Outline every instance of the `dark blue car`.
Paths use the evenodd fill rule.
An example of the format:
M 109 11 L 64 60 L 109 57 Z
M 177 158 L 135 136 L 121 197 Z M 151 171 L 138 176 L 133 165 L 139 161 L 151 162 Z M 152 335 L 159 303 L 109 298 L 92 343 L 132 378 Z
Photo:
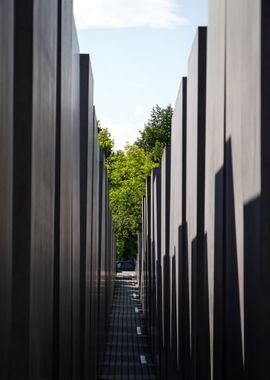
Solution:
M 135 271 L 136 262 L 134 260 L 130 260 L 128 261 L 124 261 L 116 264 L 116 268 L 117 272 L 122 271 Z

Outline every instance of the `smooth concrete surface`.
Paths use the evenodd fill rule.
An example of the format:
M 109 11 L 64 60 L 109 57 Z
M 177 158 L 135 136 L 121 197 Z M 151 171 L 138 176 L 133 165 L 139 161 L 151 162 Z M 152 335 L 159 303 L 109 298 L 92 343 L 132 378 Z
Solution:
M 146 180 L 146 185 L 145 212 L 145 237 L 146 241 L 145 246 L 145 288 L 144 311 L 146 319 L 146 330 L 149 335 L 151 331 L 151 296 L 152 292 L 151 281 L 151 256 L 152 252 L 151 245 L 151 228 L 152 230 L 151 221 L 151 175 Z
M 1 180 L 0 193 L 0 286 L 0 304 L 5 306 L 1 308 L 0 319 L 0 378 L 4 380 L 8 379 L 7 368 L 7 363 L 9 355 L 9 351 L 11 319 L 11 302 L 12 280 L 12 178 L 13 156 L 13 78 L 14 56 L 14 2 L 9 0 L 2 0 L 0 6 L 0 84 L 0 140 L 1 144 L 0 155 L 0 176 Z
M 206 96 L 206 47 L 207 29 L 203 27 L 199 27 L 196 35 L 188 62 L 187 106 L 187 155 L 186 176 L 187 186 L 186 190 L 187 194 L 187 207 L 186 211 L 187 221 L 187 242 L 189 273 L 189 293 L 191 345 L 191 370 L 195 379 L 208 379 L 210 375 L 209 362 L 208 342 L 209 338 L 208 333 L 208 302 L 207 269 L 207 262 L 204 256 L 204 247 L 205 243 L 204 228 L 204 212 L 205 208 L 204 204 L 205 180 L 205 118 Z
M 98 359 L 101 360 L 105 347 L 105 335 L 109 312 L 112 303 L 115 268 L 115 242 L 108 196 L 108 179 L 104 164 L 100 166 L 101 156 L 97 133 L 97 124 L 93 114 L 93 79 L 88 55 L 82 66 L 72 9 L 72 1 L 64 0 L 59 2 L 35 0 L 27 2 L 15 1 L 2 1 L 0 7 L 0 63 L 1 96 L 0 115 L 0 172 L 1 176 L 0 201 L 0 273 L 1 283 L 0 300 L 3 306 L 0 315 L 1 340 L 0 345 L 0 379 L 73 379 L 90 378 L 96 380 L 98 375 Z
M 13 140 L 13 209 L 12 232 L 13 247 L 12 258 L 12 313 L 11 322 L 12 326 L 10 351 L 11 369 L 9 375 L 12 380 L 19 376 L 23 379 L 29 378 L 30 374 L 30 357 L 30 341 L 29 343 L 30 329 L 29 321 L 30 315 L 30 276 L 31 254 L 31 171 L 32 130 L 33 66 L 32 56 L 33 50 L 33 34 L 26 31 L 33 28 L 33 8 L 30 3 L 28 8 L 16 3 L 14 10 L 14 18 L 16 21 L 14 25 L 14 84 L 13 109 L 14 113 Z M 34 327 L 37 327 L 37 320 Z
M 168 285 L 170 277 L 170 271 L 169 262 L 170 256 L 169 252 L 170 242 L 170 191 L 171 159 L 171 150 L 170 146 L 167 146 L 164 151 L 161 163 L 161 236 L 161 300 L 161 352 L 161 356 L 160 377 L 163 378 L 166 376 L 168 370 L 169 340 L 169 331 L 170 313 L 169 309 L 170 303 L 170 289 Z
M 98 269 L 99 261 L 98 257 L 99 253 L 99 225 L 100 221 L 99 210 L 99 200 L 100 186 L 99 175 L 100 171 L 99 167 L 100 155 L 100 151 L 99 147 L 97 143 L 97 125 L 96 114 L 94 110 L 93 121 L 93 179 L 95 179 L 93 182 L 93 199 L 92 203 L 93 207 L 92 211 L 93 215 L 92 217 L 95 222 L 92 225 L 92 231 L 93 237 L 90 243 L 92 247 L 91 252 L 91 299 L 91 325 L 92 325 L 90 338 L 91 342 L 90 351 L 90 374 L 93 378 L 97 378 L 97 374 L 98 342 L 98 333 L 97 329 L 98 323 Z
M 156 342 L 156 336 L 155 332 L 156 328 L 155 319 L 157 313 L 155 299 L 157 279 L 156 279 L 155 256 L 156 243 L 155 240 L 155 209 L 154 204 L 155 192 L 155 188 L 154 184 L 156 176 L 155 169 L 151 172 L 150 183 L 151 198 L 150 209 L 150 221 L 151 225 L 150 238 L 151 249 L 150 254 L 150 262 L 149 278 L 151 285 L 151 293 L 149 294 L 150 308 L 151 311 L 149 324 L 150 326 L 149 332 L 149 336 L 151 343 L 152 355 L 155 356 Z
M 243 376 L 243 367 L 248 380 L 257 376 L 265 380 L 269 371 L 268 347 L 269 337 L 269 265 L 269 234 L 268 231 L 269 226 L 269 150 L 266 142 L 269 137 L 269 108 L 268 104 L 269 90 L 269 3 L 265 1 L 255 2 L 250 1 L 244 2 L 240 0 L 236 3 L 227 0 L 226 87 L 226 172 L 231 190 L 226 192 L 226 239 L 228 243 L 228 249 L 234 248 L 233 256 L 229 256 L 226 263 L 227 273 L 226 279 L 229 293 L 226 299 L 226 307 L 228 311 L 225 334 L 228 353 L 226 364 L 228 368 L 227 378 Z M 233 218 L 234 231 L 231 226 Z M 234 297 L 228 297 L 234 293 Z M 236 284 L 233 288 L 231 284 Z
M 269 168 L 270 156 L 270 151 L 268 145 L 269 138 L 270 112 L 269 104 L 270 92 L 270 52 L 269 48 L 270 22 L 270 2 L 263 0 L 261 2 L 261 74 L 260 78 L 261 84 L 261 187 L 261 234 L 261 244 L 260 267 L 256 274 L 256 284 L 260 278 L 260 284 L 259 291 L 254 293 L 257 300 L 257 293 L 261 294 L 260 302 L 261 312 L 261 316 L 257 325 L 260 330 L 260 352 L 254 352 L 254 347 L 256 347 L 256 336 L 253 327 L 252 299 L 249 305 L 249 331 L 251 335 L 249 346 L 250 350 L 247 354 L 252 364 L 249 373 L 251 378 L 256 376 L 256 370 L 259 364 L 261 369 L 260 376 L 265 380 L 270 372 L 270 363 L 268 354 L 269 350 L 270 334 L 270 299 L 269 295 L 270 283 L 270 272 L 269 274 L 270 262 L 269 252 L 270 248 L 270 236 L 269 232 L 270 210 L 269 197 L 270 191 L 270 173 Z M 256 245 L 252 244 L 252 251 L 253 263 L 257 263 L 257 252 Z M 250 236 L 247 230 L 247 245 L 250 246 Z M 249 219 L 254 222 L 252 214 Z M 252 277 L 252 270 L 249 272 Z M 251 278 L 248 279 L 251 285 Z M 253 362 L 251 358 L 256 358 Z M 252 268 L 251 264 L 248 269 Z M 259 203 L 257 198 L 256 203 Z
M 54 168 L 56 117 L 57 29 L 57 6 L 51 1 L 44 3 L 38 2 L 26 4 L 15 2 L 14 13 L 14 84 L 13 109 L 14 113 L 13 142 L 13 187 L 11 193 L 13 197 L 13 210 L 12 233 L 13 246 L 12 259 L 12 326 L 9 365 L 9 379 L 52 378 L 53 291 L 54 203 Z M 50 25 L 49 32 L 45 29 Z
M 81 275 L 80 279 L 81 283 L 81 352 L 85 352 L 81 357 L 81 367 L 84 374 L 85 378 L 89 378 L 90 364 L 89 358 L 90 352 L 90 338 L 91 328 L 90 324 L 91 318 L 91 278 L 92 232 L 92 225 L 93 221 L 92 214 L 93 204 L 92 206 L 93 192 L 93 78 L 89 56 L 86 54 L 81 54 L 80 57 L 80 200 L 81 204 L 80 211 L 81 234 L 80 238 L 81 260 Z
M 178 244 L 179 250 L 178 267 L 177 267 L 179 279 L 179 294 L 178 310 L 178 329 L 177 333 L 178 337 L 178 370 L 182 375 L 184 379 L 187 379 L 189 375 L 190 361 L 190 340 L 189 307 L 189 295 L 188 272 L 187 232 L 187 223 L 186 210 L 187 206 L 186 173 L 187 169 L 186 165 L 187 159 L 187 125 L 186 121 L 187 113 L 187 95 L 183 97 L 183 106 L 182 137 L 182 153 L 180 159 L 180 164 L 182 168 L 182 220 L 181 224 L 178 228 Z M 182 78 L 183 86 L 183 94 L 187 94 L 187 78 Z
M 226 238 L 227 244 L 226 257 L 229 250 L 233 251 L 226 261 L 226 284 L 228 295 L 226 302 L 227 313 L 225 334 L 226 344 L 226 365 L 228 369 L 227 378 L 238 377 L 243 377 L 243 370 L 245 358 L 245 329 L 249 326 L 245 326 L 245 298 L 250 296 L 244 292 L 245 279 L 251 274 L 244 272 L 245 255 L 244 248 L 244 224 L 255 222 L 244 220 L 244 205 L 261 195 L 261 114 L 260 110 L 261 100 L 261 74 L 260 70 L 261 58 L 261 45 L 260 41 L 261 29 L 261 8 L 258 2 L 247 2 L 239 1 L 235 3 L 227 0 L 226 85 L 226 203 Z M 260 212 L 258 207 L 252 217 L 253 221 L 258 220 L 256 214 Z M 249 40 L 245 38 L 249 32 Z M 252 27 L 250 23 L 252 19 Z
M 106 336 L 105 337 L 106 325 L 106 314 L 105 281 L 106 265 L 105 260 L 106 242 L 104 238 L 106 231 L 106 196 L 107 186 L 106 181 L 105 158 L 103 151 L 100 151 L 99 160 L 99 184 L 100 182 L 99 191 L 99 233 L 98 268 L 98 276 L 99 274 L 98 283 L 98 295 L 99 299 L 98 308 L 98 349 L 98 356 L 99 360 L 103 360 L 100 356 L 102 353 L 104 348 Z
M 170 195 L 170 356 L 169 367 L 171 372 L 170 377 L 176 376 L 180 365 L 179 359 L 180 357 L 180 336 L 179 332 L 180 314 L 180 278 L 179 269 L 182 240 L 179 234 L 179 229 L 183 224 L 183 173 L 183 167 L 182 163 L 184 146 L 183 145 L 183 132 L 186 128 L 187 79 L 182 78 L 176 102 L 172 121 L 171 144 L 171 172 Z
M 260 192 L 260 99 L 259 95 L 260 89 L 260 71 L 257 67 L 260 54 L 259 36 L 260 32 L 260 11 L 257 3 L 247 2 L 247 10 L 243 10 L 243 1 L 233 2 L 227 0 L 226 49 L 226 157 L 226 212 L 225 237 L 228 242 L 225 253 L 226 257 L 229 250 L 233 250 L 234 257 L 229 256 L 226 262 L 226 286 L 228 294 L 226 301 L 227 317 L 225 323 L 227 328 L 225 333 L 227 357 L 228 377 L 242 377 L 244 359 L 244 255 L 243 236 L 244 232 L 243 209 L 244 202 L 256 197 Z M 249 15 L 252 10 L 252 28 L 248 28 L 250 35 L 249 43 L 245 43 L 247 28 L 245 28 L 245 17 Z M 232 325 L 229 332 L 227 326 Z M 235 286 L 231 286 L 232 280 Z M 232 291 L 235 295 L 232 299 Z M 241 14 L 240 19 L 236 19 Z
M 225 182 L 223 164 L 224 166 L 225 102 L 225 64 L 226 0 L 219 1 L 209 0 L 208 9 L 209 16 L 207 36 L 207 57 L 206 110 L 205 145 L 205 230 L 207 237 L 207 249 L 205 253 L 208 263 L 209 321 L 211 368 L 211 377 L 223 380 L 224 338 L 224 310 L 223 297 L 225 286 L 223 275 L 224 271 L 224 187 Z
M 73 117 L 72 152 L 72 376 L 76 379 L 81 377 L 81 358 L 84 353 L 80 351 L 81 347 L 80 334 L 81 321 L 80 284 L 81 255 L 80 246 L 80 232 L 81 228 L 80 223 L 80 215 L 81 210 L 80 195 L 80 138 L 80 106 L 81 102 L 80 97 L 80 57 L 79 44 L 74 20 L 72 16 L 72 81 Z
M 184 132 L 180 137 L 173 132 L 182 126 L 179 121 L 179 97 L 176 104 L 172 126 L 171 181 L 170 250 L 169 293 L 165 286 L 161 304 L 165 322 L 166 315 L 164 295 L 170 293 L 169 351 L 167 364 L 161 367 L 161 379 L 250 379 L 259 378 L 265 380 L 269 377 L 270 304 L 269 299 L 270 280 L 269 271 L 269 231 L 270 209 L 269 205 L 270 183 L 269 164 L 270 160 L 269 139 L 270 107 L 270 51 L 269 46 L 270 24 L 270 6 L 268 1 L 225 0 L 220 2 L 209 0 L 209 28 L 206 47 L 206 28 L 200 28 L 194 41 L 188 67 L 187 94 L 186 160 Z M 151 234 L 153 246 L 148 247 L 148 234 L 151 229 L 147 212 L 154 192 L 153 185 L 147 182 L 146 196 L 143 201 L 142 260 L 146 267 L 142 274 L 142 291 L 147 301 L 154 288 L 158 288 L 156 272 L 151 280 L 152 249 L 155 245 L 155 233 Z M 164 155 L 161 168 L 162 174 L 161 201 L 161 254 L 165 256 L 164 250 L 166 227 L 163 221 L 165 214 L 166 180 L 164 181 Z M 149 331 L 155 328 L 155 319 L 149 317 L 156 308 L 150 303 L 145 308 Z M 163 321 L 159 333 L 163 349 L 165 325 Z M 160 278 L 163 285 L 165 272 Z
M 57 5 L 54 1 L 50 0 L 45 2 L 35 1 L 33 5 L 33 32 L 32 36 L 33 46 L 32 107 L 31 111 L 32 123 L 32 141 L 29 147 L 32 164 L 31 169 L 31 184 L 28 190 L 31 195 L 31 232 L 30 285 L 30 348 L 29 359 L 30 369 L 29 378 L 52 378 L 53 324 L 53 285 L 54 247 L 54 212 L 55 190 L 55 151 L 56 117 L 57 47 Z M 20 46 L 22 56 L 26 53 L 23 48 L 24 44 Z M 23 128 L 18 119 L 18 130 Z M 21 377 L 18 371 L 17 376 Z
M 72 190 L 73 185 L 70 173 L 72 173 L 72 157 L 73 149 L 72 145 L 73 131 L 73 115 L 72 111 L 73 107 L 72 89 L 73 85 L 72 76 L 73 72 L 72 67 L 72 0 L 61 0 L 59 4 L 58 25 L 58 72 L 57 105 L 57 126 L 58 130 L 57 137 L 57 148 L 56 152 L 57 158 L 56 164 L 57 168 L 56 179 L 57 185 L 56 213 L 58 213 L 56 223 L 56 229 L 55 238 L 59 241 L 56 242 L 55 253 L 55 279 L 57 282 L 55 289 L 56 294 L 55 317 L 55 350 L 54 354 L 55 366 L 55 376 L 59 376 L 59 379 L 71 379 L 72 375 L 72 346 L 71 348 L 72 334 L 71 327 L 72 319 L 71 315 L 72 309 L 71 301 L 72 289 L 72 211 L 73 206 L 72 201 Z
M 142 308 L 144 315 L 146 311 L 145 307 L 146 305 L 146 240 L 146 199 L 145 195 L 142 199 L 142 231 L 141 236 L 142 240 L 141 255 L 142 255 L 141 262 L 141 292 Z
M 152 214 L 153 216 L 153 243 L 152 245 L 154 249 L 153 261 L 154 271 L 154 285 L 153 301 L 155 313 L 153 313 L 153 317 L 154 329 L 153 328 L 154 342 L 153 359 L 156 366 L 157 373 L 158 377 L 160 373 L 161 357 L 161 344 L 160 337 L 159 333 L 161 329 L 162 316 L 161 299 L 162 295 L 161 288 L 161 168 L 155 168 L 152 173 L 153 198 L 152 202 L 153 210 Z

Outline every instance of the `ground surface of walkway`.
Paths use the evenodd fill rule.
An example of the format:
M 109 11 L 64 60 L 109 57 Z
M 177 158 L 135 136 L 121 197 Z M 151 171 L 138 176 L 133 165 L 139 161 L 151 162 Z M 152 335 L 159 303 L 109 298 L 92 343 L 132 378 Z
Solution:
M 148 342 L 145 333 L 143 317 L 136 278 L 134 272 L 122 272 L 117 274 L 115 283 L 115 287 L 112 311 L 110 320 L 107 347 L 104 357 L 104 361 L 101 370 L 100 380 L 155 380 L 154 370 L 149 352 Z

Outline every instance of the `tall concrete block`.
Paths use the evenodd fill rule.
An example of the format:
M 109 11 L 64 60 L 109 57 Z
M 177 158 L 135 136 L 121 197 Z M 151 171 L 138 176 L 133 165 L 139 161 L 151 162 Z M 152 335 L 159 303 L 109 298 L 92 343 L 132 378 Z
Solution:
M 141 263 L 142 261 L 141 268 L 141 292 L 142 308 L 144 315 L 146 312 L 146 197 L 143 197 L 142 200 L 142 258 Z
M 151 321 L 152 315 L 151 304 L 152 286 L 151 269 L 152 259 L 151 261 L 152 252 L 151 233 L 152 229 L 151 220 L 151 200 L 152 202 L 151 194 L 152 196 L 151 187 L 151 175 L 146 180 L 146 210 L 145 208 L 146 215 L 146 308 L 145 306 L 146 314 L 146 326 L 148 334 L 151 335 Z
M 245 2 L 240 0 L 236 2 L 227 0 L 226 47 L 226 244 L 226 277 L 227 285 L 225 330 L 227 355 L 226 360 L 227 378 L 243 378 L 243 366 L 245 370 L 245 377 L 250 379 L 256 376 L 266 380 L 270 369 L 268 351 L 270 334 L 269 321 L 270 314 L 269 291 L 270 287 L 269 278 L 269 190 L 270 177 L 269 170 L 269 148 L 267 142 L 269 138 L 269 83 L 270 79 L 269 36 L 270 25 L 269 21 L 270 7 L 268 1 Z
M 99 198 L 100 188 L 99 173 L 100 151 L 97 133 L 97 123 L 95 110 L 94 109 L 93 120 L 93 159 L 92 163 L 93 167 L 93 190 L 92 217 L 94 222 L 92 229 L 92 239 L 91 246 L 92 244 L 91 257 L 91 327 L 91 334 L 90 339 L 91 343 L 90 348 L 90 370 L 91 378 L 95 379 L 97 375 L 98 334 L 97 330 L 98 322 L 98 301 L 99 259 L 99 225 L 100 221 L 99 206 Z
M 56 120 L 57 26 L 57 7 L 51 0 L 45 3 L 38 1 L 22 3 L 17 1 L 7 6 L 1 2 L 1 14 L 5 19 L 1 24 L 1 28 L 11 27 L 10 35 L 14 42 L 5 41 L 7 51 L 2 57 L 4 66 L 12 56 L 9 49 L 13 50 L 14 64 L 10 61 L 10 66 L 3 83 L 7 82 L 14 76 L 13 87 L 7 87 L 4 98 L 10 103 L 5 106 L 6 121 L 5 126 L 11 127 L 5 139 L 1 141 L 1 154 L 12 153 L 13 157 L 4 164 L 13 176 L 12 186 L 9 190 L 9 197 L 13 197 L 12 206 L 12 250 L 6 234 L 4 250 L 12 261 L 12 276 L 4 287 L 9 295 L 9 287 L 12 282 L 12 314 L 8 316 L 12 327 L 10 348 L 8 361 L 4 376 L 8 373 L 9 379 L 52 378 L 53 295 L 53 253 L 54 231 L 54 169 Z M 5 177 L 4 186 L 1 190 L 5 196 L 6 186 L 11 185 Z M 7 138 L 12 138 L 13 151 L 9 150 L 11 141 Z M 11 273 L 9 267 L 2 279 Z M 10 220 L 6 220 L 6 228 L 10 228 Z M 6 211 L 10 204 L 6 198 Z M 7 299 L 7 312 L 9 309 L 9 304 Z M 3 212 L 4 218 L 9 214 Z M 45 30 L 49 23 L 49 31 Z M 13 126 L 9 124 L 13 118 Z M 13 99 L 9 98 L 13 92 Z
M 0 197 L 0 300 L 2 307 L 0 315 L 0 379 L 62 379 L 97 378 L 97 359 L 103 354 L 107 319 L 112 301 L 113 290 L 115 241 L 112 229 L 112 217 L 109 209 L 107 172 L 100 164 L 101 156 L 98 142 L 96 121 L 93 114 L 93 79 L 91 73 L 89 58 L 81 63 L 71 0 L 52 1 L 29 0 L 22 2 L 17 0 L 3 1 L 0 5 L 0 97 L 0 172 L 1 178 Z M 99 337 L 103 338 L 100 346 Z M 84 71 L 81 76 L 81 66 Z
M 0 259 L 0 303 L 2 306 L 0 316 L 0 334 L 1 338 L 0 345 L 0 378 L 6 380 L 8 373 L 7 371 L 9 354 L 11 307 L 12 273 L 12 180 L 13 158 L 13 81 L 14 53 L 14 5 L 13 1 L 6 0 L 1 2 L 0 7 L 0 84 L 0 96 L 1 100 L 0 105 L 0 140 L 1 144 L 0 155 L 0 176 L 1 180 L 0 193 Z
M 187 199 L 186 182 L 187 142 L 187 122 L 186 124 L 187 95 L 183 97 L 183 118 L 181 136 L 182 134 L 182 153 L 180 159 L 180 164 L 182 167 L 182 224 L 178 227 L 179 251 L 179 262 L 178 266 L 179 274 L 179 298 L 178 307 L 179 319 L 178 323 L 179 327 L 178 334 L 179 347 L 178 348 L 178 363 L 179 370 L 185 380 L 189 377 L 190 359 L 190 351 L 189 306 L 189 293 L 188 270 L 187 234 L 186 197 Z M 183 78 L 183 93 L 187 94 L 187 82 L 186 78 Z
M 72 90 L 73 84 L 72 77 L 73 73 L 72 62 L 72 0 L 61 0 L 58 4 L 58 55 L 57 60 L 58 68 L 57 91 L 57 123 L 56 146 L 56 189 L 55 212 L 55 286 L 54 324 L 55 328 L 54 335 L 54 368 L 55 376 L 59 376 L 59 379 L 71 379 L 72 373 L 71 340 L 72 342 L 72 308 L 71 304 L 72 284 L 72 216 L 73 204 L 72 200 L 73 188 L 72 176 L 73 168 L 73 161 L 72 157 L 73 151 L 73 105 Z
M 170 308 L 169 310 L 170 302 L 170 288 L 168 285 L 170 281 L 170 272 L 169 261 L 170 257 L 169 253 L 170 241 L 170 181 L 171 151 L 170 147 L 166 147 L 162 156 L 161 169 L 161 310 L 161 360 L 160 375 L 161 379 L 165 379 L 167 375 L 168 371 L 169 345 L 169 336 Z
M 84 353 L 79 350 L 81 349 L 80 334 L 80 321 L 81 304 L 80 293 L 81 258 L 80 243 L 80 235 L 81 229 L 80 222 L 81 218 L 80 185 L 80 57 L 79 46 L 75 24 L 73 16 L 71 20 L 72 26 L 72 81 L 73 122 L 72 145 L 72 170 L 71 174 L 72 178 L 72 373 L 73 379 L 79 379 L 81 375 L 81 365 L 80 360 Z
M 136 265 L 136 270 L 137 278 L 139 286 L 139 294 L 141 298 L 141 277 L 142 271 L 141 273 L 142 267 L 142 232 L 138 232 L 138 238 L 137 242 L 138 246 L 138 259 Z
M 89 56 L 83 53 L 80 57 L 80 205 L 81 203 L 80 212 L 81 236 L 80 248 L 81 250 L 81 273 L 80 277 L 81 285 L 81 353 L 85 352 L 81 356 L 81 368 L 83 369 L 85 378 L 89 378 L 90 364 L 90 342 L 91 300 L 91 268 L 93 217 L 93 78 Z
M 183 78 L 180 87 L 175 107 L 172 123 L 171 150 L 171 166 L 170 189 L 170 353 L 169 368 L 171 377 L 176 376 L 180 366 L 180 347 L 182 343 L 180 340 L 180 315 L 182 312 L 181 308 L 180 287 L 180 281 L 182 280 L 180 264 L 180 256 L 182 253 L 182 239 L 179 232 L 183 227 L 183 154 L 184 150 L 183 141 L 183 132 L 186 128 L 186 107 L 187 85 L 186 78 Z
M 206 86 L 206 28 L 199 28 L 194 41 L 188 65 L 187 106 L 187 163 L 186 167 L 187 193 L 187 240 L 189 275 L 189 294 L 191 343 L 191 371 L 194 379 L 208 379 L 210 375 L 209 346 L 208 301 L 208 287 L 207 262 L 204 252 L 204 248 L 206 241 L 204 234 L 204 212 L 205 208 L 204 204 L 205 182 L 205 118 Z
M 151 292 L 149 295 L 150 299 L 150 306 L 149 308 L 151 312 L 150 327 L 149 333 L 151 342 L 152 355 L 155 356 L 156 342 L 156 333 L 155 328 L 156 330 L 155 321 L 156 313 L 157 313 L 155 300 L 156 288 L 155 251 L 155 233 L 154 235 L 155 215 L 154 202 L 155 192 L 154 183 L 156 175 L 153 169 L 151 173 L 150 184 L 151 199 L 150 204 L 150 221 L 151 225 L 150 238 L 150 242 L 151 246 L 149 260 L 149 276 Z
M 33 98 L 32 121 L 33 125 L 32 132 L 32 164 L 31 168 L 32 182 L 31 189 L 32 193 L 31 208 L 31 269 L 30 284 L 31 288 L 30 331 L 30 378 L 52 378 L 53 320 L 53 289 L 54 241 L 55 163 L 55 142 L 57 113 L 56 108 L 57 57 L 57 4 L 52 0 L 45 3 L 41 1 L 35 1 L 33 5 Z
M 153 245 L 152 243 L 153 251 L 153 267 L 152 272 L 154 272 L 153 285 L 153 315 L 152 313 L 154 344 L 153 357 L 156 364 L 157 370 L 158 375 L 160 375 L 160 363 L 161 356 L 160 352 L 161 346 L 161 323 L 162 319 L 161 298 L 162 293 L 161 292 L 161 171 L 158 167 L 152 171 L 152 187 L 153 189 L 152 196 L 153 194 L 152 203 L 153 210 L 152 215 L 152 229 Z
M 210 351 L 211 353 L 211 370 L 212 378 L 217 379 L 223 379 L 224 373 L 223 361 L 224 357 L 224 292 L 225 286 L 223 272 L 224 274 L 224 182 L 224 144 L 225 122 L 225 40 L 226 0 L 221 1 L 209 0 L 209 24 L 207 32 L 207 85 L 206 108 L 205 146 L 205 232 L 207 239 L 207 245 L 205 245 L 205 256 L 208 262 L 209 302 Z
M 106 300 L 105 293 L 106 271 L 106 257 L 105 259 L 106 251 L 106 195 L 107 187 L 105 163 L 105 156 L 102 150 L 100 150 L 99 161 L 99 228 L 99 240 L 98 263 L 98 362 L 101 362 L 105 343 L 106 335 Z

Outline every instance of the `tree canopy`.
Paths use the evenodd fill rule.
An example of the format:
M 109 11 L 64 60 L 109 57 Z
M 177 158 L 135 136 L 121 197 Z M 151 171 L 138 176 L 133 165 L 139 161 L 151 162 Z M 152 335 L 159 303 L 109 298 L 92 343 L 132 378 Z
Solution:
M 139 132 L 140 134 L 135 144 L 142 148 L 147 152 L 149 152 L 154 162 L 160 162 L 162 156 L 163 150 L 166 145 L 170 143 L 171 133 L 171 123 L 173 112 L 171 104 L 164 108 L 159 107 L 161 106 L 156 105 L 152 110 L 149 121 L 145 125 L 143 130 Z
M 145 193 L 145 180 L 150 175 L 153 168 L 158 167 L 163 153 L 164 146 L 170 143 L 172 110 L 170 105 L 164 109 L 158 106 L 153 108 L 149 119 L 136 142 L 132 145 L 127 145 L 124 150 L 113 151 L 114 141 L 110 133 L 107 128 L 99 128 L 99 139 L 101 147 L 105 152 L 109 183 L 110 205 L 112 212 L 114 229 L 116 234 L 117 256 L 117 261 L 126 260 L 136 256 L 137 252 L 137 233 L 141 223 L 141 214 L 142 198 Z
M 117 241 L 117 252 L 119 260 L 124 260 L 136 255 L 136 240 L 138 228 L 141 222 L 141 200 L 145 192 L 145 180 L 152 170 L 157 165 L 151 160 L 150 155 L 136 145 L 128 145 L 124 151 L 121 150 L 112 155 L 107 162 L 107 167 L 110 186 L 110 203 L 113 215 L 113 220 Z
M 113 151 L 114 145 L 114 141 L 112 138 L 111 134 L 108 129 L 109 128 L 99 128 L 99 135 L 98 133 L 99 142 L 100 146 L 103 151 L 106 158 L 110 157 Z M 100 123 L 97 124 L 100 125 Z

